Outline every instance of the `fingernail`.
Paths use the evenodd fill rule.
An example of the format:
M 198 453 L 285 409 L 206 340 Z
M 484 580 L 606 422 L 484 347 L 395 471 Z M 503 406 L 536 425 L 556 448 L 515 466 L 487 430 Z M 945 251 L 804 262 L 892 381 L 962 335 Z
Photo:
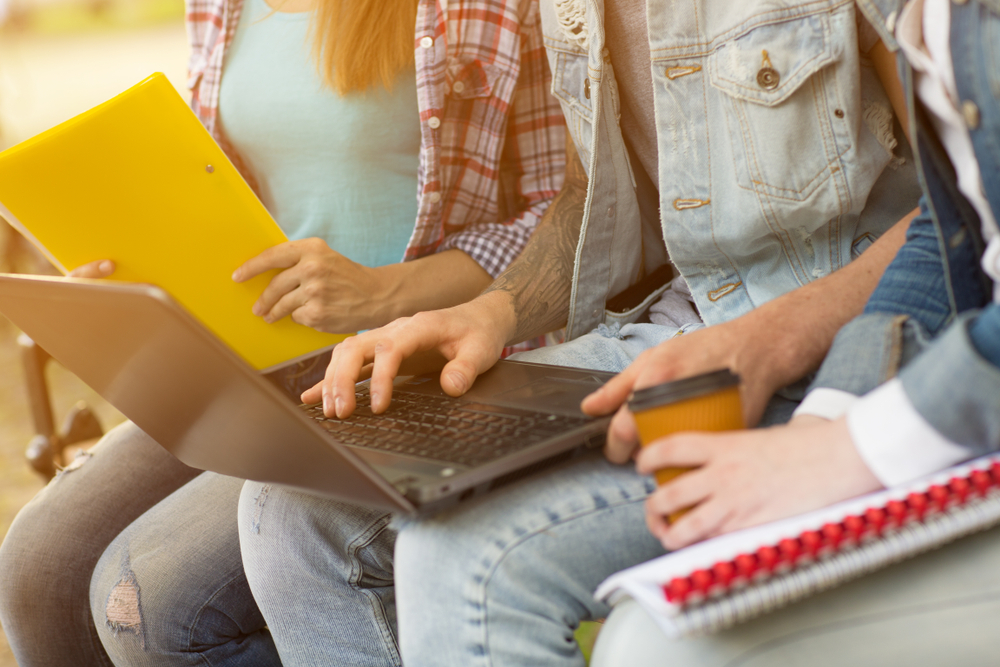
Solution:
M 465 377 L 459 373 L 450 373 L 449 378 L 452 383 L 459 392 L 464 393 L 467 388 L 467 383 Z
M 252 308 L 252 313 L 256 316 L 260 316 L 261 314 L 261 309 L 259 305 L 255 303 Z
M 102 272 L 111 272 L 113 269 L 113 264 L 109 261 L 105 261 L 101 263 L 100 268 Z
M 380 402 L 380 394 L 376 392 L 370 392 L 370 403 L 373 410 L 379 409 L 381 407 Z
M 235 270 L 232 275 L 232 280 L 238 282 L 240 281 L 241 273 L 240 269 Z
M 336 413 L 338 417 L 342 417 L 344 410 L 344 402 L 342 398 L 338 397 L 335 400 L 335 405 Z
M 322 399 L 323 401 L 323 406 L 324 414 L 329 415 L 331 411 L 330 399 L 324 388 Z

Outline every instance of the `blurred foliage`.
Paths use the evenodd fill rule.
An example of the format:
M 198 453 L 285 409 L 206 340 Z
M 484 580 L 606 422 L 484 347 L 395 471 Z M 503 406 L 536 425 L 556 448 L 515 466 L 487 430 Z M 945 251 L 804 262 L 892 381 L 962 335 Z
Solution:
M 575 633 L 576 640 L 588 664 L 590 660 L 595 642 L 598 634 L 602 626 L 602 622 L 582 622 Z
M 176 0 L 64 0 L 30 6 L 22 0 L 12 5 L 7 22 L 0 28 L 0 32 L 25 33 L 44 35 L 53 35 L 133 29 L 182 20 L 184 16 L 184 4 Z

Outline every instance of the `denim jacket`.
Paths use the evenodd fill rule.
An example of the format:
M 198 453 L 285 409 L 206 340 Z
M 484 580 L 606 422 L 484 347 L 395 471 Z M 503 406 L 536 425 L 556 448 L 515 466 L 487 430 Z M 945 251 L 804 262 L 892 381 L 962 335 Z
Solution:
M 904 83 L 921 184 L 924 190 L 923 213 L 911 226 L 908 240 L 886 272 L 863 314 L 840 332 L 812 387 L 831 387 L 860 395 L 898 374 L 906 394 L 920 415 L 948 440 L 969 447 L 972 455 L 1000 448 L 1000 304 L 991 300 L 992 286 L 978 264 L 983 248 L 978 215 L 958 189 L 955 172 L 913 90 L 913 72 L 901 56 L 899 69 Z M 978 118 L 970 133 L 991 208 L 1000 212 L 1000 62 L 996 46 L 1000 37 L 1000 0 L 972 0 L 964 4 L 952 3 L 951 48 L 959 96 L 976 105 Z M 904 0 L 857 0 L 860 7 L 890 50 L 898 49 L 892 32 Z
M 911 158 L 889 169 L 893 143 L 891 108 L 872 68 L 859 53 L 854 0 L 788 0 L 784 2 L 705 0 L 689 3 L 648 0 L 647 9 L 659 161 L 659 223 L 668 255 L 688 283 L 703 319 L 708 325 L 732 319 L 762 303 L 843 267 L 914 206 L 919 195 Z M 548 0 L 541 3 L 545 45 L 553 75 L 552 91 L 560 102 L 590 181 L 577 255 L 567 338 L 577 337 L 602 323 L 635 321 L 657 296 L 657 291 L 626 312 L 607 312 L 606 301 L 653 271 L 650 248 L 644 250 L 635 178 L 620 129 L 618 88 L 605 44 L 602 0 Z

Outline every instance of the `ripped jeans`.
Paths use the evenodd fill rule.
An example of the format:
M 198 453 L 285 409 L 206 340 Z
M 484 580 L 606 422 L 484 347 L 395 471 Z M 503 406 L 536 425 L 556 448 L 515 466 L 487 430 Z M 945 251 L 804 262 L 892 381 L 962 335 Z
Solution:
M 397 517 L 275 486 L 247 481 L 240 500 L 239 529 L 247 578 L 277 646 L 284 667 L 324 665 L 353 666 L 436 666 L 539 665 L 580 667 L 585 663 L 572 634 L 581 621 L 604 617 L 610 608 L 593 598 L 593 588 L 611 573 L 662 554 L 664 549 L 645 527 L 643 503 L 655 483 L 636 474 L 633 465 L 613 465 L 595 452 L 430 517 Z M 631 324 L 620 327 L 604 327 L 568 343 L 516 355 L 519 360 L 609 371 L 622 371 L 640 352 L 674 336 L 678 329 L 647 324 Z M 795 402 L 777 399 L 769 415 L 771 422 L 787 419 Z

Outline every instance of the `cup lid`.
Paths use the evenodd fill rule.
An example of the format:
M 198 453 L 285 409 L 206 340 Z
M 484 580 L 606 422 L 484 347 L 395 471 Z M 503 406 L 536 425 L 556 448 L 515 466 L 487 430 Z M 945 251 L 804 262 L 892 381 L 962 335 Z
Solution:
M 664 383 L 636 391 L 628 403 L 630 411 L 637 412 L 710 393 L 739 384 L 740 380 L 739 376 L 726 369 L 711 372 L 683 379 Z

